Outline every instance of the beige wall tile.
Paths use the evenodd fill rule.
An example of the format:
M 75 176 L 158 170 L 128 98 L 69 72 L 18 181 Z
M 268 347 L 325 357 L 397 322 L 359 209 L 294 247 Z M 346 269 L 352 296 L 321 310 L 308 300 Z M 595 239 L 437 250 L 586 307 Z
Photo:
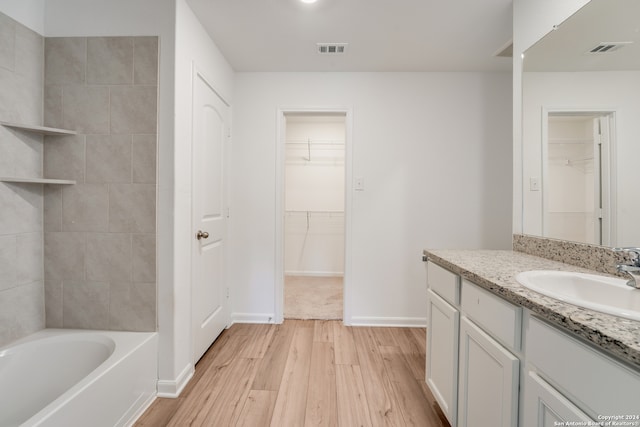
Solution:
M 132 135 L 87 135 L 86 174 L 86 181 L 94 183 L 131 183 L 132 155 Z
M 17 282 L 19 285 L 31 283 L 35 281 L 44 281 L 44 275 L 43 233 L 39 232 L 35 233 L 29 233 L 21 234 L 16 236 L 17 250 Z
M 52 85 L 46 85 L 44 89 L 44 106 L 43 110 L 44 116 L 44 126 L 63 128 L 63 110 L 62 99 L 63 91 L 62 86 Z
M 45 281 L 45 312 L 46 328 L 63 328 L 63 292 L 62 281 Z
M 131 281 L 132 273 L 132 258 L 131 235 L 123 233 L 87 233 L 86 264 L 87 279 L 97 281 Z
M 0 235 L 17 234 L 16 227 L 18 220 L 16 208 L 14 204 L 15 193 L 14 186 L 6 183 L 0 183 L 0 205 L 3 209 L 0 209 Z
M 43 285 L 40 281 L 30 284 L 16 287 L 0 292 L 0 332 L 0 347 L 14 340 L 30 334 L 44 328 L 45 324 L 44 301 L 44 294 Z
M 86 38 L 76 37 L 49 37 L 45 39 L 45 84 L 81 84 L 85 83 L 86 56 Z
M 124 87 L 111 87 L 111 103 L 110 108 L 111 130 L 111 134 L 136 133 L 157 133 L 157 86 L 124 86 Z
M 134 84 L 156 85 L 158 80 L 158 37 L 134 37 Z
M 50 281 L 73 280 L 84 280 L 85 276 L 85 237 L 83 233 L 71 232 L 47 232 L 44 233 L 44 265 L 45 279 L 48 283 Z
M 109 198 L 109 231 L 116 232 L 132 232 L 136 233 L 155 232 L 155 198 L 156 194 L 155 185 L 151 184 L 114 184 L 110 185 Z
M 14 233 L 24 233 L 42 231 L 43 215 L 43 191 L 42 186 L 36 186 L 29 184 L 9 184 L 14 194 L 12 204 L 15 210 L 15 221 L 10 230 Z
M 17 24 L 15 30 L 15 50 L 17 54 L 15 58 L 15 72 L 21 75 L 26 76 L 33 80 L 33 83 L 42 86 L 44 75 L 44 37 L 21 24 Z
M 130 37 L 92 37 L 87 39 L 87 84 L 133 84 L 133 72 L 134 56 L 133 39 Z
M 134 183 L 156 183 L 156 171 L 157 135 L 153 134 L 149 135 L 133 135 L 132 154 L 132 175 Z
M 133 273 L 132 278 L 133 282 L 156 282 L 156 236 L 152 233 L 148 234 L 134 234 L 132 237 L 132 251 Z
M 15 235 L 11 235 L 9 236 L 0 236 L 0 291 L 8 289 L 17 285 L 17 244 Z
M 5 153 L 12 163 L 12 176 L 23 177 L 37 177 L 42 175 L 42 154 L 43 150 L 42 143 L 42 136 L 31 132 L 11 130 L 9 140 L 3 142 Z
M 85 152 L 86 148 L 84 135 L 70 135 L 68 136 L 45 136 L 43 161 L 44 167 L 44 176 L 48 178 L 66 179 L 75 180 L 79 183 L 85 182 Z
M 104 134 L 109 133 L 109 88 L 100 86 L 65 86 L 63 89 L 63 127 L 87 134 Z
M 77 185 L 65 186 L 63 193 L 62 227 L 64 231 L 106 231 L 108 227 L 109 194 L 108 189 L 108 185 L 102 184 L 75 184 Z
M 63 187 L 55 185 L 46 185 L 44 188 L 44 202 L 43 215 L 44 231 L 62 231 L 62 195 Z
M 117 282 L 111 284 L 110 293 L 110 329 L 136 331 L 156 331 L 156 288 L 155 283 L 135 283 Z
M 15 62 L 15 40 L 16 22 L 5 14 L 0 13 L 0 67 L 12 71 L 14 70 Z
M 64 328 L 98 329 L 108 329 L 109 325 L 109 284 L 105 282 L 83 281 L 64 281 L 63 286 L 63 324 Z

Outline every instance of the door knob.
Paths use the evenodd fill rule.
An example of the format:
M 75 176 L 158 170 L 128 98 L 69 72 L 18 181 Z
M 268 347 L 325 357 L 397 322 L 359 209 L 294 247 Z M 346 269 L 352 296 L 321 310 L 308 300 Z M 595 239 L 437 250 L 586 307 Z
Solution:
M 203 239 L 207 239 L 209 237 L 209 233 L 205 231 L 198 230 L 197 235 L 196 233 L 196 238 L 199 240 Z

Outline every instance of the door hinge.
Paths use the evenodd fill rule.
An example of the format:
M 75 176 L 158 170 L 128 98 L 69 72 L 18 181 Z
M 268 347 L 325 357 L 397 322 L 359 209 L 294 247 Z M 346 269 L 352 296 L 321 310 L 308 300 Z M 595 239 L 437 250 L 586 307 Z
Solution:
M 228 207 L 226 208 L 225 209 L 225 214 L 226 218 L 230 218 L 230 208 Z
M 226 298 L 229 299 L 230 295 L 230 290 L 228 286 L 226 289 Z

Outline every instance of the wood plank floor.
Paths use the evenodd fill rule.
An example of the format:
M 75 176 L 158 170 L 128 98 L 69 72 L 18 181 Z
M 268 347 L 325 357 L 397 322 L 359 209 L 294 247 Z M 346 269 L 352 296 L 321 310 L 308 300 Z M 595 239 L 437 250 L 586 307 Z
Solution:
M 281 325 L 259 325 L 237 324 L 222 333 L 196 366 L 195 375 L 178 399 L 158 398 L 134 426 L 213 426 L 217 427 L 236 426 L 260 427 L 265 426 L 291 427 L 310 426 L 403 426 L 440 427 L 449 426 L 424 381 L 426 339 L 425 328 L 381 328 L 344 326 L 341 321 L 323 320 L 287 320 Z

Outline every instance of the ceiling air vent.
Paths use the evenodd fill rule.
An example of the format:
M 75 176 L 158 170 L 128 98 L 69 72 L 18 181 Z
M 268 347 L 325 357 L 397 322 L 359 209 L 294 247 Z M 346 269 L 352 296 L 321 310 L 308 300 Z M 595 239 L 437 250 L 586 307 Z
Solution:
M 336 54 L 342 54 L 346 53 L 348 43 L 317 43 L 317 52 L 320 54 L 327 54 L 331 55 Z
M 610 53 L 620 49 L 626 45 L 633 42 L 602 42 L 588 51 L 588 53 L 593 54 Z

